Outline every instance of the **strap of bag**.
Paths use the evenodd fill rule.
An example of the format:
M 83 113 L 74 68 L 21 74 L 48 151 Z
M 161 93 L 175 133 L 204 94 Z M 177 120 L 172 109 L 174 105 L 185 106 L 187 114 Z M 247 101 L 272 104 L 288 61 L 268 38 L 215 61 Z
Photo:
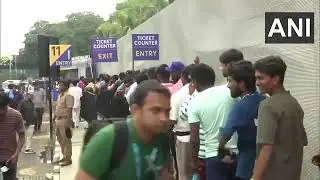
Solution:
M 121 164 L 121 160 L 122 160 L 126 153 L 128 148 L 129 138 L 129 132 L 128 128 L 127 121 L 123 120 L 125 121 L 117 121 L 112 124 L 114 124 L 114 128 L 115 134 L 112 152 L 111 161 L 110 172 L 117 168 Z

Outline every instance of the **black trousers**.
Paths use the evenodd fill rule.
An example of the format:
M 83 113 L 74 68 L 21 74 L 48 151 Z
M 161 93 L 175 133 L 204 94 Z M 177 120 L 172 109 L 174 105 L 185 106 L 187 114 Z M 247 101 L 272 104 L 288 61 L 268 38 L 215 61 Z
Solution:
M 17 171 L 16 165 L 14 168 L 10 168 L 9 171 L 8 171 L 4 173 L 3 174 L 4 180 L 17 180 L 17 179 L 16 175 Z M 5 162 L 0 162 L 0 167 L 4 166 L 5 164 Z
M 174 167 L 173 167 L 176 171 L 177 172 L 176 177 L 173 178 L 178 179 L 179 179 L 178 174 L 178 167 L 177 162 L 176 149 L 176 145 L 175 147 L 176 142 L 175 142 L 176 140 L 173 133 L 169 135 L 172 137 L 169 140 L 169 146 L 170 150 L 174 163 Z
M 36 114 L 36 120 L 35 127 L 35 131 L 37 131 L 41 129 L 42 123 L 43 118 L 44 108 L 35 108 Z

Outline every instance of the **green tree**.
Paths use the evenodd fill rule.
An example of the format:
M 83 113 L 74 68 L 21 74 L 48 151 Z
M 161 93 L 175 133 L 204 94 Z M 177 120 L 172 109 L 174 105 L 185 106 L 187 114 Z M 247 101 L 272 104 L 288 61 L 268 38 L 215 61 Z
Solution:
M 121 37 L 127 34 L 128 31 L 132 30 L 144 22 L 167 6 L 170 3 L 166 0 L 128 0 L 122 3 L 118 3 L 116 7 L 116 11 L 110 16 L 109 20 L 104 23 L 97 28 L 97 34 L 104 36 L 116 36 Z
M 36 63 L 36 58 L 33 57 L 37 57 L 37 46 L 38 48 L 37 41 L 37 35 L 42 34 L 44 34 L 53 35 L 48 32 L 51 31 L 52 25 L 47 21 L 38 21 L 32 26 L 29 32 L 25 34 L 25 39 L 24 43 L 25 45 L 22 53 L 22 51 L 19 52 L 19 56 L 24 59 L 28 60 L 31 64 Z
M 82 55 L 86 55 L 90 53 L 90 41 L 91 37 L 95 35 L 97 27 L 104 22 L 103 18 L 94 14 L 90 12 L 80 12 L 78 13 L 73 13 L 66 16 L 67 20 L 59 23 L 50 23 L 46 21 L 39 21 L 34 24 L 31 28 L 29 32 L 25 34 L 25 40 L 24 42 L 25 46 L 23 51 L 20 55 L 20 58 L 25 62 L 36 63 L 37 59 L 37 36 L 41 34 L 43 35 L 54 36 L 59 37 L 60 43 L 63 44 L 71 44 L 73 47 L 73 55 L 76 56 Z
M 3 64 L 8 64 L 10 62 L 10 58 L 6 56 L 1 56 L 0 58 L 0 62 L 1 66 Z
M 66 27 L 62 37 L 61 40 L 67 42 L 71 44 L 73 48 L 73 55 L 76 56 L 85 55 L 90 54 L 90 41 L 92 37 L 96 35 L 96 29 L 104 22 L 103 18 L 94 14 L 90 12 L 83 12 L 79 13 L 73 13 L 69 15 L 66 16 L 67 20 L 64 25 Z

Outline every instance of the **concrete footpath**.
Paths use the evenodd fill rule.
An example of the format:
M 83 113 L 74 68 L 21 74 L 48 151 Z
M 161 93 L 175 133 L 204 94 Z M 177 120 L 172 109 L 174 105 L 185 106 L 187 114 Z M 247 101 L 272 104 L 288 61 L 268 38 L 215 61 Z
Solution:
M 64 167 L 55 166 L 56 171 L 60 172 L 59 175 L 59 179 L 57 176 L 53 179 L 56 180 L 74 180 L 79 167 L 79 160 L 81 152 L 82 145 L 84 133 L 85 133 L 85 129 L 84 128 L 85 124 L 81 124 L 79 128 L 75 128 L 73 131 L 72 144 L 72 165 Z M 56 141 L 55 155 L 59 154 L 59 158 L 57 155 L 55 158 L 55 159 L 62 158 L 62 156 L 59 144 Z
M 18 178 L 22 180 L 27 179 L 45 179 L 46 175 L 49 173 L 53 173 L 53 166 L 54 165 L 43 162 L 43 159 L 40 159 L 40 155 L 43 150 L 44 152 L 44 147 L 48 145 L 50 141 L 49 128 L 48 114 L 44 114 L 44 120 L 42 125 L 42 129 L 41 133 L 35 133 L 32 139 L 32 143 L 31 146 L 36 153 L 37 154 L 26 154 L 23 152 L 20 153 L 18 163 L 18 170 L 17 174 Z M 25 150 L 25 146 L 22 150 L 23 151 Z

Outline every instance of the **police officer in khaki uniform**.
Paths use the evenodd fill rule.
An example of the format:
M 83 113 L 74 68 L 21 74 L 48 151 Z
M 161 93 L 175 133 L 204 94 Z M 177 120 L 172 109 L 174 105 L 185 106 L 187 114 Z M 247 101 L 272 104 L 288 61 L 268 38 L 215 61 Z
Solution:
M 71 140 L 72 134 L 72 129 L 71 129 L 73 125 L 72 114 L 72 110 L 74 103 L 74 98 L 68 93 L 69 85 L 69 81 L 62 81 L 59 83 L 59 87 L 60 93 L 58 98 L 54 116 L 54 118 L 56 125 L 56 133 L 57 139 L 61 147 L 62 155 L 63 153 L 63 158 L 56 162 L 58 163 L 62 166 L 67 166 L 72 164 L 72 158 L 71 160 L 72 152 L 72 144 Z

